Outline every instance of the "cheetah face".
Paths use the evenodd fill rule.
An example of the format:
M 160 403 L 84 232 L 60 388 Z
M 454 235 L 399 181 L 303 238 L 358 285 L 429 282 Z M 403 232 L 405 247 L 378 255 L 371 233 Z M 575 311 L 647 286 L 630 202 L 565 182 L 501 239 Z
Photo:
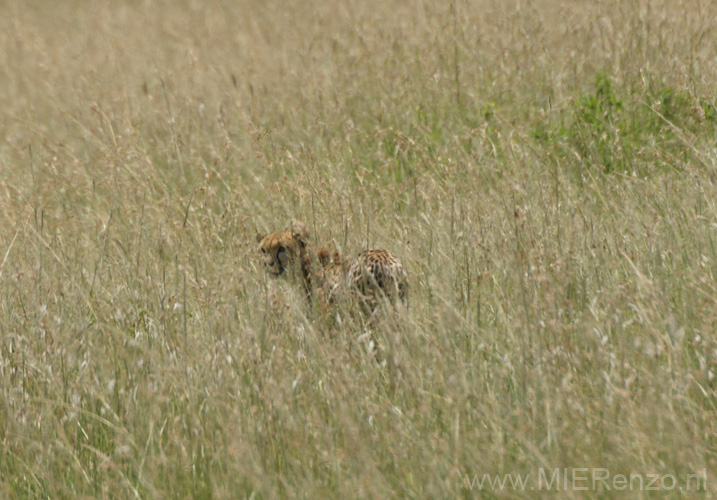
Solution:
M 274 276 L 278 276 L 285 273 L 294 266 L 300 266 L 301 260 L 306 243 L 307 234 L 303 226 L 294 226 L 291 230 L 287 231 L 272 233 L 267 235 L 256 234 L 256 238 L 260 249 L 265 270 L 270 274 Z

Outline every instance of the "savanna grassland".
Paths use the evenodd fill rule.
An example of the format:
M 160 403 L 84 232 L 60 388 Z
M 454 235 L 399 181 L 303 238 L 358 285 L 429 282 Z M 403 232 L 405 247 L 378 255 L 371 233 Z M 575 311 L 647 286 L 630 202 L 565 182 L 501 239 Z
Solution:
M 717 179 L 717 3 L 697 0 L 367 1 L 4 1 L 0 3 L 0 498 L 489 498 L 494 497 L 713 498 L 717 497 Z M 363 347 L 368 325 L 350 307 L 308 305 L 297 283 L 264 275 L 254 234 L 286 228 L 292 219 L 304 221 L 315 240 L 353 255 L 369 247 L 388 247 L 400 257 L 410 277 L 410 307 L 383 315 L 373 330 L 382 363 Z M 476 477 L 529 473 L 527 487 L 479 488 Z M 620 492 L 619 474 L 641 476 Z M 549 493 L 537 478 L 550 478 L 561 470 Z

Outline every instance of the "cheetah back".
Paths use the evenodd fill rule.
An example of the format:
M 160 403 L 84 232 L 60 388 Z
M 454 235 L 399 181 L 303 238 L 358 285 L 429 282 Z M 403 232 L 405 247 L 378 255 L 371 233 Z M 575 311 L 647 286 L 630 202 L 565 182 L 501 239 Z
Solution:
M 398 258 L 389 250 L 369 250 L 358 255 L 349 269 L 347 279 L 347 285 L 354 293 L 358 293 L 363 299 L 373 303 L 382 294 L 394 303 L 397 296 L 402 302 L 406 303 L 408 290 L 407 277 L 403 267 Z

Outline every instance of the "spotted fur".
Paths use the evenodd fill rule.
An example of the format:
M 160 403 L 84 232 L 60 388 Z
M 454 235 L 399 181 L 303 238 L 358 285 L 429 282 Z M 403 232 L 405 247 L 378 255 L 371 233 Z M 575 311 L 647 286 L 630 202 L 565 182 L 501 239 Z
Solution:
M 348 259 L 336 250 L 331 251 L 324 246 L 314 247 L 310 245 L 308 230 L 300 223 L 293 223 L 290 230 L 256 236 L 263 256 L 266 271 L 276 276 L 287 274 L 300 276 L 307 296 L 310 300 L 315 299 L 323 306 L 333 303 L 342 294 L 342 290 L 347 289 L 360 300 L 369 313 L 373 312 L 382 298 L 386 298 L 393 304 L 397 299 L 406 304 L 408 295 L 407 277 L 402 265 L 396 256 L 388 250 L 372 250 L 361 253 L 354 259 Z
M 314 247 L 309 243 L 309 231 L 300 223 L 293 223 L 289 230 L 262 235 L 258 233 L 256 238 L 263 257 L 264 268 L 269 273 L 275 276 L 286 274 L 300 277 L 308 298 L 317 295 L 324 301 L 330 299 L 335 290 L 340 286 L 349 264 L 337 250 L 330 251 L 324 246 Z
M 268 235 L 257 234 L 256 237 L 262 255 L 264 267 L 267 272 L 273 275 L 278 276 L 292 270 L 301 270 L 301 266 L 297 268 L 296 264 L 302 263 L 306 256 L 306 249 L 309 237 L 308 232 L 302 224 L 294 222 L 289 230 L 267 234 Z
M 407 276 L 401 263 L 397 257 L 388 250 L 379 249 L 366 251 L 358 255 L 348 270 L 347 285 L 352 292 L 359 297 L 370 310 L 374 310 L 379 300 L 384 297 L 394 304 L 397 299 L 406 305 L 408 298 L 408 287 Z

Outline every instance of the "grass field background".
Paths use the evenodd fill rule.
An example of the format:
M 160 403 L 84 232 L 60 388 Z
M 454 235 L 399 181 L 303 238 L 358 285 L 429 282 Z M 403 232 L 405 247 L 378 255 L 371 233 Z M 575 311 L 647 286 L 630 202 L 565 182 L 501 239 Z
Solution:
M 50 2 L 9 0 L 0 3 L 0 492 L 2 498 L 474 498 L 539 496 L 537 474 L 557 469 L 604 468 L 612 475 L 671 475 L 661 491 L 613 491 L 589 481 L 562 485 L 556 496 L 715 498 L 717 490 L 717 248 L 717 101 L 717 3 L 694 0 L 504 1 L 164 1 Z M 306 305 L 297 283 L 268 279 L 261 267 L 254 233 L 284 229 L 292 219 L 303 220 L 316 240 L 352 255 L 369 247 L 389 248 L 400 257 L 410 277 L 410 308 L 383 320 L 374 333 L 387 364 L 380 366 L 356 344 L 365 330 L 360 318 Z M 529 490 L 476 488 L 474 476 L 530 473 Z M 699 492 L 683 492 L 688 474 L 706 475 Z

